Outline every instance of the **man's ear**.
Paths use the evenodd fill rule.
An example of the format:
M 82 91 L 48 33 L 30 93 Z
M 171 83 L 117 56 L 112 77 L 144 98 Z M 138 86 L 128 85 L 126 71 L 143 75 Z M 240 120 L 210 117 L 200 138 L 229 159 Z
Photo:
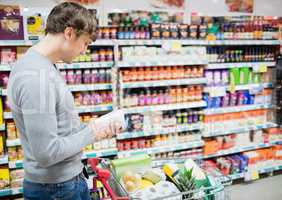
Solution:
M 75 33 L 73 28 L 71 27 L 67 27 L 64 31 L 64 38 L 67 40 L 73 40 L 75 37 Z

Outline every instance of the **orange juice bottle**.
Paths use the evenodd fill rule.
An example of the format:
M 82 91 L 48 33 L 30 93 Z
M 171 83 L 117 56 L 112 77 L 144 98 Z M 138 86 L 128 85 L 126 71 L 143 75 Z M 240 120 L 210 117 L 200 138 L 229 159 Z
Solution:
M 179 72 L 178 77 L 179 79 L 183 79 L 185 74 L 185 71 L 183 66 L 179 66 Z
M 137 80 L 140 81 L 144 81 L 144 75 L 145 77 L 144 68 L 140 67 L 142 68 L 138 68 L 137 73 Z
M 131 69 L 131 81 L 137 81 L 137 72 L 135 68 Z
M 177 101 L 177 97 L 176 88 L 172 88 L 169 90 L 169 94 L 171 101 L 171 103 L 176 103 Z
M 148 66 L 148 68 L 145 68 L 144 76 L 144 80 L 147 81 L 151 80 L 151 70 Z
M 175 66 L 173 67 L 172 68 L 172 79 L 177 79 L 178 77 L 178 70 L 176 66 Z
M 196 100 L 196 91 L 194 86 L 192 86 L 188 89 L 190 90 L 191 99 L 189 100 L 194 101 Z
M 165 68 L 165 75 L 166 73 L 165 79 L 172 79 L 172 68 L 169 66 Z
M 182 88 L 181 87 L 177 87 L 176 92 L 177 90 L 177 95 L 176 93 L 177 97 L 177 103 L 179 103 L 183 102 L 183 97 Z
M 191 76 L 191 67 L 189 66 L 187 67 L 186 67 L 184 71 L 185 71 L 184 74 L 185 79 L 186 78 L 190 78 Z
M 188 88 L 186 87 L 184 88 L 183 89 L 183 102 L 188 102 L 189 101 L 189 97 Z

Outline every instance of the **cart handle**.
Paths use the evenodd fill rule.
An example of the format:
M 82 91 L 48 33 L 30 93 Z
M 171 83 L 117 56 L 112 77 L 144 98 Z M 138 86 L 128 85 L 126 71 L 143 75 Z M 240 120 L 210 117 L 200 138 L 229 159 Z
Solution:
M 107 181 L 110 177 L 111 174 L 109 170 L 105 169 L 98 168 L 97 166 L 102 160 L 103 159 L 95 158 L 90 158 L 92 159 L 88 159 L 88 163 L 89 163 L 92 169 L 96 174 L 97 177 L 96 177 L 102 184 L 105 188 L 109 195 L 111 199 L 112 200 L 128 200 L 128 197 L 117 197 L 114 193 Z

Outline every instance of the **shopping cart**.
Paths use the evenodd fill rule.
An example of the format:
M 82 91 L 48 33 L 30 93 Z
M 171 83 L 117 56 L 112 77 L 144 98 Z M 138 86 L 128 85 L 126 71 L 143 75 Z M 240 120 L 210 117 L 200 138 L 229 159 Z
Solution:
M 93 158 L 88 160 L 88 164 L 89 164 L 94 174 L 93 181 L 93 187 L 91 190 L 93 200 L 140 200 L 142 199 L 132 197 L 125 189 L 118 179 L 116 174 L 112 168 L 108 160 L 97 158 Z M 226 185 L 229 185 L 233 182 L 228 177 L 220 178 L 213 179 L 213 184 L 209 187 L 204 187 L 196 190 L 179 193 L 151 200 L 170 200 L 174 199 L 189 200 L 231 200 L 230 194 L 225 188 Z M 102 183 L 102 184 L 106 191 L 102 194 L 98 194 L 99 190 L 98 185 L 97 187 L 98 182 Z

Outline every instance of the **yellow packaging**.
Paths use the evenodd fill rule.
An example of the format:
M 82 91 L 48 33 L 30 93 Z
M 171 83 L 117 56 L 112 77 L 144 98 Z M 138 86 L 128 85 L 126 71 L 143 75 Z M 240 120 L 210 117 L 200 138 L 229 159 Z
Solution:
M 9 186 L 10 183 L 9 170 L 8 168 L 0 168 L 0 189 L 2 189 L 8 186 Z
M 4 153 L 3 138 L 3 135 L 1 133 L 0 138 L 0 155 L 2 156 Z

